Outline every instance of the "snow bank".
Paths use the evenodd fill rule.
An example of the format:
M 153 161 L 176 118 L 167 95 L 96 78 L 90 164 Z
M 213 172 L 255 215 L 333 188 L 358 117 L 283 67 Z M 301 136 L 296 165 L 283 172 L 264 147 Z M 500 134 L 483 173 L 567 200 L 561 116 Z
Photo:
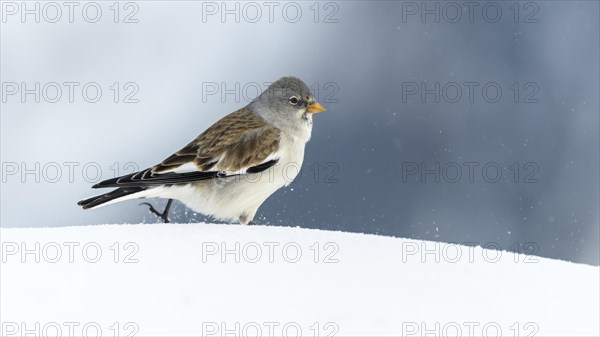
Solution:
M 30 229 L 1 229 L 2 253 L 0 303 L 3 336 L 46 335 L 167 336 L 212 336 L 253 335 L 362 336 L 489 335 L 528 336 L 599 335 L 599 268 L 591 266 L 474 247 L 348 233 L 277 227 L 198 224 L 157 224 L 153 225 L 123 225 Z

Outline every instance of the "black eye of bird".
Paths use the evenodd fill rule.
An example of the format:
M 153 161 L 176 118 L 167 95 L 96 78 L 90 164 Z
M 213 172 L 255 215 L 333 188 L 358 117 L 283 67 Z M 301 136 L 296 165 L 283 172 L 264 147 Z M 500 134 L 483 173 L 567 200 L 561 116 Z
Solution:
M 289 102 L 293 105 L 294 105 L 298 104 L 299 100 L 297 97 L 293 96 L 289 99 Z

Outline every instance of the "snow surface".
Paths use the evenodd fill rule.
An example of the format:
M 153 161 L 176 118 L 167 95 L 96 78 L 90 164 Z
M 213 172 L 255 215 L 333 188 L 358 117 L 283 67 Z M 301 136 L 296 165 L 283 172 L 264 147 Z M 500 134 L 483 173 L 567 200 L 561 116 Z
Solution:
M 350 233 L 278 227 L 200 224 L 155 224 L 151 225 L 115 225 L 30 229 L 0 229 L 2 252 L 0 300 L 2 335 L 24 336 L 26 332 L 42 335 L 95 335 L 99 330 L 103 335 L 170 336 L 295 335 L 299 332 L 308 336 L 385 336 L 480 335 L 535 336 L 599 335 L 599 267 L 472 247 Z

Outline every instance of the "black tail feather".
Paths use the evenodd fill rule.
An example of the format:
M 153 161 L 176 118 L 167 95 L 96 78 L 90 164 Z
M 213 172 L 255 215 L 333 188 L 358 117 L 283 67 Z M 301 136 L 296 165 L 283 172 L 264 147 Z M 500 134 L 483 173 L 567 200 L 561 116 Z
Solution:
M 135 193 L 142 191 L 147 189 L 147 187 L 121 187 L 123 188 L 118 188 L 110 192 L 79 201 L 78 205 L 83 207 L 83 209 L 88 209 L 105 203 L 118 198 Z

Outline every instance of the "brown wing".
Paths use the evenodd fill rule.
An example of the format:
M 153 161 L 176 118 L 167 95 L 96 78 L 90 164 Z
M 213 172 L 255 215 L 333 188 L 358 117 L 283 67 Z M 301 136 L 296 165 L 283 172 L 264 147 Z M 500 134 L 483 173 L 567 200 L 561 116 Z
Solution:
M 184 165 L 195 164 L 192 169 L 205 172 L 210 171 L 236 172 L 262 163 L 278 149 L 280 138 L 280 130 L 266 123 L 266 121 L 246 108 L 243 108 L 226 116 L 214 124 L 201 134 L 193 141 L 177 152 L 152 168 L 152 173 L 157 174 L 174 171 Z
M 280 130 L 266 123 L 263 119 L 244 108 L 233 113 L 218 121 L 189 144 L 159 164 L 151 168 L 127 175 L 103 181 L 93 186 L 93 188 L 116 187 L 142 187 L 184 183 L 248 173 L 256 173 L 261 172 L 276 164 L 278 160 L 276 153 L 278 149 L 280 138 Z

